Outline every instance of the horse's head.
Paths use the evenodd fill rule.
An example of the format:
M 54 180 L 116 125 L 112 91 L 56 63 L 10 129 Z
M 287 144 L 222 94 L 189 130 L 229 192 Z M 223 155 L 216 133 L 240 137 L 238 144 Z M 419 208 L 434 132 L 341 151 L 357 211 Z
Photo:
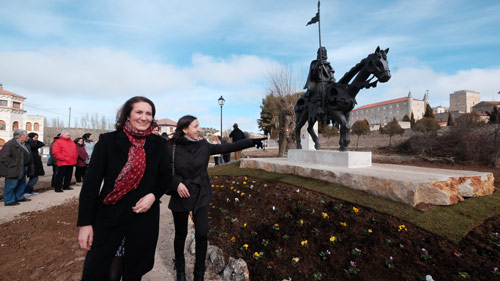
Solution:
M 366 63 L 367 70 L 375 76 L 380 82 L 384 83 L 388 81 L 391 77 L 390 70 L 388 65 L 387 56 L 388 51 L 389 53 L 389 48 L 382 50 L 378 46 L 374 53 L 368 56 Z

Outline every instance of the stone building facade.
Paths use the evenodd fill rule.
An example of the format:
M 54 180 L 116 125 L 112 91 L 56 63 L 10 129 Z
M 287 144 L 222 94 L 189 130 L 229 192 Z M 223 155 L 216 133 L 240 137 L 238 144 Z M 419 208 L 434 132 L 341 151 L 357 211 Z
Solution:
M 450 95 L 450 104 L 449 111 L 456 111 L 466 113 L 472 113 L 472 107 L 480 102 L 480 93 L 468 90 L 459 90 L 461 91 L 456 91 Z
M 22 96 L 4 89 L 2 84 L 0 82 L 0 147 L 13 137 L 13 132 L 17 129 L 23 129 L 29 132 L 34 132 L 38 134 L 40 140 L 43 140 L 44 124 L 44 117 L 40 116 L 36 116 L 26 115 L 26 110 L 24 110 L 24 102 L 26 98 Z
M 428 104 L 428 95 L 424 94 L 424 100 L 414 99 L 410 91 L 408 95 L 409 96 L 366 105 L 356 108 L 351 112 L 350 121 L 351 125 L 358 120 L 366 119 L 369 123 L 371 127 L 379 126 L 380 124 L 384 125 L 396 118 L 396 120 L 401 121 L 406 114 L 410 118 L 413 111 L 415 120 L 418 120 L 422 118 L 425 112 L 426 105 Z
M 479 114 L 484 114 L 488 112 L 492 112 L 494 107 L 498 107 L 496 108 L 500 110 L 500 101 L 482 101 L 472 107 L 472 112 L 475 112 Z

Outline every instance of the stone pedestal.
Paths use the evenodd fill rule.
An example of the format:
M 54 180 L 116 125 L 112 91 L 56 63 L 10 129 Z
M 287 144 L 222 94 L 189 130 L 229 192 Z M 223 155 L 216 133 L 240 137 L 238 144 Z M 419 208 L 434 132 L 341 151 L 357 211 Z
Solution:
M 301 129 L 300 134 L 301 143 L 303 151 L 304 150 L 315 150 L 314 146 L 315 144 L 307 130 L 308 124 L 308 122 L 307 121 Z M 318 123 L 317 121 L 313 127 L 314 132 L 318 135 Z
M 241 159 L 240 168 L 261 169 L 270 172 L 292 174 L 340 184 L 351 188 L 360 190 L 414 206 L 423 203 L 434 205 L 452 205 L 464 200 L 464 198 L 491 195 L 494 191 L 494 178 L 492 173 L 458 170 L 451 170 L 387 164 L 373 164 L 369 167 L 356 168 L 340 167 L 329 164 L 323 164 L 308 162 L 294 161 L 290 159 L 276 158 L 253 158 L 248 159 Z M 316 151 L 322 154 L 328 151 Z
M 370 167 L 372 162 L 371 161 L 371 152 L 340 151 L 316 150 L 305 150 L 295 149 L 288 151 L 288 160 L 294 162 L 308 163 L 312 164 L 325 165 L 334 167 L 353 168 Z

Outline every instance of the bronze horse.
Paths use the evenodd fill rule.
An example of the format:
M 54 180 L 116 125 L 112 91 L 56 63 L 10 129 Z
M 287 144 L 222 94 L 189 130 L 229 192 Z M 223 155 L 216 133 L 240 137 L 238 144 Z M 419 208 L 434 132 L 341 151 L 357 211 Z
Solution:
M 297 149 L 302 149 L 300 138 L 300 131 L 306 122 L 308 122 L 308 126 L 307 130 L 314 141 L 316 151 L 321 148 L 318 137 L 315 133 L 313 129 L 314 124 L 318 121 L 324 124 L 329 124 L 330 121 L 340 129 L 339 151 L 349 151 L 348 146 L 350 142 L 350 127 L 349 122 L 350 114 L 357 102 L 355 98 L 361 89 L 366 88 L 375 87 L 378 81 L 384 83 L 388 81 L 391 77 L 387 59 L 387 55 L 389 48 L 382 50 L 378 46 L 376 51 L 362 60 L 348 72 L 337 82 L 331 82 L 324 86 L 326 96 L 323 114 L 318 114 L 317 105 L 309 101 L 310 96 L 307 92 L 302 95 L 295 105 L 296 121 L 296 137 Z M 374 77 L 378 78 L 372 82 L 371 81 Z

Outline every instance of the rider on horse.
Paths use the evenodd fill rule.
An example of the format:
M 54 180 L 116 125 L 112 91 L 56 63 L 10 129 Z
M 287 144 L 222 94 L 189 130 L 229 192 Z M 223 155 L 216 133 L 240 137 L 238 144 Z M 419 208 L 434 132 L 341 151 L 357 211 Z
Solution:
M 330 83 L 335 83 L 336 81 L 334 76 L 334 72 L 335 72 L 330 64 L 327 60 L 327 51 L 325 47 L 320 47 L 317 52 L 317 59 L 311 62 L 308 76 L 307 81 L 304 87 L 307 91 L 305 97 L 313 104 L 317 114 L 317 116 L 321 116 L 322 120 L 326 118 L 325 114 L 326 98 L 326 86 Z

